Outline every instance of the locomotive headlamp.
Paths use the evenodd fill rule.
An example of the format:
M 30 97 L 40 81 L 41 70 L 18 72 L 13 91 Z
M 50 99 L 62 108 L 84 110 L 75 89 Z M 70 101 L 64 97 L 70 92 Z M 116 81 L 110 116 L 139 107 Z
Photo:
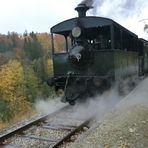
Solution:
M 81 34 L 81 28 L 79 27 L 74 27 L 72 30 L 72 36 L 75 37 L 79 37 Z

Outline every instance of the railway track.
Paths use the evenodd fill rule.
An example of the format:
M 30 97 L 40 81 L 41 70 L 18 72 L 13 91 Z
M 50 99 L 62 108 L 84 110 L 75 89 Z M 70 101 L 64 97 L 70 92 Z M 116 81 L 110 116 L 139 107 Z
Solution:
M 70 142 L 74 139 L 70 137 L 81 130 L 84 131 L 84 127 L 89 128 L 88 125 L 91 120 L 90 118 L 88 119 L 78 118 L 75 113 L 73 108 L 71 106 L 67 106 L 49 115 L 41 117 L 33 121 L 14 130 L 10 130 L 10 131 L 0 136 L 0 147 L 5 148 L 53 148 L 57 148 L 59 147 L 66 142 Z

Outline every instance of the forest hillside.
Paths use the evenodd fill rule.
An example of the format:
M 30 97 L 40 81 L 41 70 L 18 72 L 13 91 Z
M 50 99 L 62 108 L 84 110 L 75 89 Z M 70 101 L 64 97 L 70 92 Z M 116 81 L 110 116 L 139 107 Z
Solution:
M 46 85 L 46 81 L 49 76 L 53 74 L 51 54 L 52 49 L 51 44 L 51 35 L 47 33 L 36 33 L 32 32 L 28 34 L 26 30 L 23 35 L 18 34 L 14 32 L 10 32 L 6 35 L 0 34 L 0 123 L 9 121 L 16 116 L 20 116 L 26 113 L 32 109 L 37 99 L 48 99 L 53 93 L 53 89 Z M 56 40 L 57 43 L 60 42 L 60 38 L 58 36 Z M 60 49 L 58 44 L 55 45 Z

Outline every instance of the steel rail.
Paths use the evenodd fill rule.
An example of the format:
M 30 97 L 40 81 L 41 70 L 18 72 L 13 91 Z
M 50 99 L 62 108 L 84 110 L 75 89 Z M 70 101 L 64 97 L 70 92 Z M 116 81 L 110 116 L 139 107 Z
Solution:
M 71 123 L 66 124 L 62 123 L 61 122 L 57 124 L 56 122 L 54 125 L 54 122 L 52 124 L 52 117 L 54 121 L 54 118 L 57 117 L 57 119 L 63 119 L 64 122 L 66 120 L 64 111 L 68 112 L 71 107 L 72 106 L 68 105 L 48 115 L 41 117 L 40 118 L 30 122 L 30 123 L 27 124 L 22 126 L 1 136 L 0 137 L 0 147 L 5 148 L 15 148 L 15 146 L 11 145 L 9 141 L 9 138 L 13 137 L 16 133 L 17 135 L 16 137 L 28 138 L 34 140 L 38 140 L 41 142 L 42 140 L 44 144 L 44 141 L 49 142 L 49 146 L 50 144 L 52 148 L 56 148 L 65 143 L 70 141 L 71 136 L 80 131 L 83 131 L 85 126 L 89 127 L 88 125 L 93 118 L 94 117 L 92 117 L 88 119 L 78 120 L 74 118 L 74 122 Z M 30 135 L 23 134 L 24 131 L 29 129 L 32 125 L 37 125 L 36 129 L 37 128 L 41 128 L 58 131 L 66 131 L 66 132 L 63 136 L 59 138 L 51 137 L 47 137 L 43 135 L 29 134 Z M 63 114 L 63 118 L 61 115 L 61 118 L 58 118 L 58 114 L 61 113 Z M 79 123 L 76 125 L 72 123 Z M 69 115 L 68 118 L 66 119 L 69 119 Z M 43 125 L 41 124 L 42 122 L 43 124 Z M 5 141 L 6 140 L 8 141 Z
M 74 129 L 60 140 L 56 143 L 54 144 L 52 148 L 57 148 L 58 146 L 62 144 L 73 135 L 80 130 L 85 126 L 89 124 L 89 122 L 93 119 L 91 118 L 85 121 Z
M 53 116 L 64 110 L 69 108 L 71 106 L 68 105 L 64 107 L 59 110 L 56 111 L 47 115 L 45 115 L 34 120 L 29 122 L 30 123 L 28 123 L 13 130 L 11 130 L 4 134 L 0 135 L 0 145 L 3 145 L 4 141 L 9 138 L 16 134 L 20 134 L 21 133 L 25 130 L 34 125 L 36 125 L 44 121 L 48 118 Z

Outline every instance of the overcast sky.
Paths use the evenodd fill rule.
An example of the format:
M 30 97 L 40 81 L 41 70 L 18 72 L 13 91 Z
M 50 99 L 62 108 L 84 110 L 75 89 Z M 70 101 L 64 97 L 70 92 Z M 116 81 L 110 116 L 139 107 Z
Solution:
M 80 0 L 1 0 L 0 17 L 0 33 L 5 34 L 9 33 L 8 32 L 8 31 L 13 32 L 11 31 L 17 32 L 22 34 L 26 29 L 29 32 L 33 31 L 36 32 L 50 32 L 50 27 L 66 19 L 72 18 L 77 16 L 77 12 L 73 9 L 82 1 Z M 148 20 L 142 21 L 140 20 L 147 19 L 148 19 L 148 5 L 147 0 L 111 0 L 113 1 L 107 0 L 95 0 L 94 4 L 95 8 L 92 12 L 92 10 L 87 13 L 89 15 L 93 15 L 110 18 L 114 20 L 130 30 L 135 33 L 140 37 L 147 39 L 148 39 L 148 33 L 143 32 L 144 24 L 148 22 Z

